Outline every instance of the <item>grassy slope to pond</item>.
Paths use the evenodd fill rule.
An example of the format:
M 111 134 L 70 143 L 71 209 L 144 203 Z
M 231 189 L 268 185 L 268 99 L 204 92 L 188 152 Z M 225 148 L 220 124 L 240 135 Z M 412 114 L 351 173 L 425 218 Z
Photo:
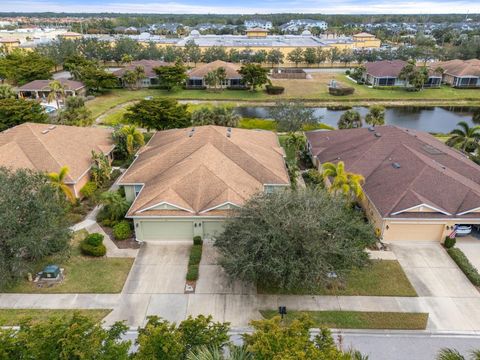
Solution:
M 95 322 L 99 322 L 110 313 L 111 310 L 107 309 L 57 309 L 53 310 L 49 309 L 0 309 L 0 326 L 18 326 L 21 322 L 26 320 L 34 322 L 45 321 L 55 317 L 59 317 L 69 319 L 76 313 L 89 318 Z
M 144 89 L 138 90 L 116 89 L 87 102 L 87 106 L 92 112 L 94 118 L 95 118 L 118 105 L 140 100 L 147 96 L 157 96 L 172 97 L 177 99 L 209 101 L 266 102 L 273 102 L 287 99 L 291 100 L 295 99 L 313 104 L 344 105 L 368 105 L 374 103 L 405 105 L 480 105 L 480 89 L 456 89 L 444 86 L 438 89 L 426 89 L 416 92 L 411 92 L 401 88 L 383 90 L 370 88 L 364 85 L 359 85 L 348 79 L 344 74 L 334 73 L 311 73 L 312 78 L 304 80 L 273 80 L 273 84 L 285 87 L 285 92 L 280 95 L 268 95 L 265 91 L 225 90 L 218 92 L 203 90 L 182 90 L 175 92 L 169 92 L 158 89 Z M 347 96 L 333 96 L 328 93 L 328 84 L 332 78 L 344 84 L 355 88 L 355 93 Z
M 305 315 L 309 317 L 313 322 L 315 327 L 322 327 L 342 329 L 384 329 L 407 330 L 422 330 L 426 329 L 428 318 L 428 313 L 411 313 L 389 312 L 371 312 L 349 311 L 288 311 L 285 319 L 288 323 Z M 263 317 L 268 319 L 278 315 L 277 310 L 262 310 L 261 313 Z
M 71 252 L 69 257 L 56 255 L 46 258 L 34 265 L 35 272 L 40 272 L 47 264 L 56 264 L 65 269 L 65 278 L 63 282 L 49 287 L 39 287 L 35 284 L 27 281 L 26 279 L 19 282 L 15 285 L 5 290 L 5 292 L 14 293 L 119 293 L 122 289 L 134 260 L 133 258 L 95 258 L 82 255 L 79 248 L 79 243 L 86 235 L 86 231 L 82 230 L 74 234 L 71 243 Z
M 259 294 L 283 294 L 306 295 L 327 295 L 350 296 L 395 296 L 414 297 L 418 295 L 406 276 L 398 261 L 392 260 L 373 260 L 371 264 L 365 268 L 352 270 L 346 277 L 345 282 L 346 286 L 342 289 L 329 289 L 320 286 L 312 291 L 301 288 L 293 289 L 289 291 L 283 291 L 266 284 L 258 284 L 257 289 Z

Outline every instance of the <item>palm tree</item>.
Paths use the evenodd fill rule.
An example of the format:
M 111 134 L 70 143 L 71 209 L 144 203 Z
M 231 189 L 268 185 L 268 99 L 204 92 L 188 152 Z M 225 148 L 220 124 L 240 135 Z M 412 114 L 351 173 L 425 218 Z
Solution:
M 69 170 L 67 166 L 63 166 L 58 173 L 52 172 L 47 175 L 51 183 L 57 191 L 57 194 L 63 193 L 66 198 L 72 203 L 76 203 L 76 198 L 69 186 L 65 184 L 64 180 Z
M 111 220 L 113 221 L 122 219 L 125 215 L 129 207 L 129 204 L 124 197 L 121 196 L 118 192 L 114 191 L 108 191 L 101 194 L 100 199 L 102 203 L 105 207 L 105 210 Z
M 50 82 L 48 86 L 51 90 L 47 98 L 47 100 L 49 103 L 53 101 L 55 101 L 57 106 L 57 109 L 59 109 L 59 95 L 62 100 L 65 96 L 65 88 L 60 81 L 56 80 L 54 80 Z
M 362 125 L 361 116 L 359 112 L 355 110 L 347 110 L 340 118 L 338 122 L 338 128 L 341 129 L 347 129 L 358 128 L 362 127 Z
M 480 126 L 475 126 L 471 127 L 464 121 L 462 121 L 457 124 L 457 128 L 450 133 L 451 137 L 447 140 L 446 144 L 453 147 L 459 148 L 461 151 L 466 152 L 466 151 L 471 152 L 475 151 L 479 147 L 480 133 Z
M 340 161 L 336 164 L 327 162 L 322 165 L 322 175 L 325 181 L 329 180 L 331 183 L 329 189 L 329 191 L 336 194 L 340 193 L 352 198 L 362 199 L 364 196 L 362 185 L 365 180 L 363 176 L 359 174 L 350 173 L 345 170 L 345 166 L 343 161 Z
M 136 148 L 137 148 L 144 145 L 145 143 L 143 134 L 133 125 L 127 125 L 123 127 L 122 126 L 121 132 L 122 134 L 125 138 L 126 144 L 126 148 L 128 155 L 133 155 Z
M 461 354 L 461 353 L 454 349 L 446 348 L 442 348 L 436 358 L 438 360 L 466 360 L 467 358 L 462 355 Z M 470 359 L 475 360 L 480 360 L 480 350 L 476 350 L 471 352 L 471 354 Z
M 305 151 L 306 144 L 306 140 L 304 135 L 302 134 L 293 133 L 289 133 L 285 141 L 285 145 L 290 148 L 294 149 L 295 157 L 297 158 L 304 149 Z
M 253 354 L 249 352 L 245 346 L 237 346 L 233 345 L 229 347 L 228 356 L 224 354 L 222 350 L 217 347 L 210 347 L 202 346 L 190 352 L 187 356 L 186 360 L 254 360 Z
M 371 126 L 384 125 L 385 121 L 385 109 L 383 106 L 379 105 L 374 105 L 369 108 L 369 112 L 366 116 L 365 118 L 365 122 Z

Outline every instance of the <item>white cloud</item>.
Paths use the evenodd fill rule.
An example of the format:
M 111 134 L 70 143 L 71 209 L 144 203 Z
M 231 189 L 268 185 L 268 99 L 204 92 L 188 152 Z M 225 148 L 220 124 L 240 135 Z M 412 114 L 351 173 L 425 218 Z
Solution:
M 67 4 L 61 1 L 47 0 L 40 1 L 30 0 L 2 0 L 0 7 L 0 11 L 31 12 L 104 12 L 127 13 L 183 13 L 198 14 L 203 13 L 234 14 L 296 12 L 339 14 L 382 14 L 386 13 L 393 14 L 460 13 L 480 13 L 480 2 L 447 0 L 442 2 L 426 0 L 422 1 L 359 2 L 350 0 L 324 1 L 313 0 L 299 1 L 293 1 L 286 3 L 277 3 L 273 1 L 263 1 L 259 7 L 248 7 L 236 4 L 219 6 L 194 5 L 178 2 L 145 2 L 141 3 L 129 2 L 100 2 L 96 4 L 81 4 L 81 0 L 74 4 Z

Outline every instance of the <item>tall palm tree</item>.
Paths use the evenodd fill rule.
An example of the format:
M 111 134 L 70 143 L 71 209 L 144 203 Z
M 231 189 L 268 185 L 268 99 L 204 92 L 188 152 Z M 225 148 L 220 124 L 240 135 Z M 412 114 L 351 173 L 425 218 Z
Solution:
M 340 193 L 352 198 L 362 199 L 364 196 L 362 185 L 365 180 L 362 175 L 348 172 L 345 169 L 344 161 L 340 161 L 336 164 L 327 162 L 322 165 L 322 175 L 325 182 L 328 178 L 331 183 L 329 189 L 329 191 L 336 194 Z
M 450 146 L 455 147 L 459 149 L 464 152 L 472 152 L 476 150 L 479 146 L 480 134 L 480 126 L 475 126 L 471 127 L 464 121 L 462 121 L 457 124 L 457 128 L 450 132 L 451 137 L 447 140 L 446 144 Z
M 66 197 L 71 203 L 75 203 L 76 202 L 76 198 L 71 189 L 65 183 L 65 178 L 69 171 L 68 167 L 64 166 L 65 167 L 62 167 L 58 173 L 52 172 L 48 174 L 48 177 L 51 183 L 55 188 L 57 190 L 57 194 L 63 193 Z
M 127 125 L 123 127 L 122 126 L 121 132 L 125 138 L 126 144 L 126 148 L 128 155 L 133 155 L 135 151 L 136 148 L 144 145 L 145 143 L 143 134 L 133 125 Z
M 62 100 L 65 96 L 65 88 L 60 81 L 56 80 L 52 80 L 48 85 L 48 86 L 51 90 L 47 98 L 47 101 L 50 102 L 55 101 L 57 106 L 57 109 L 59 109 L 59 96 Z
M 365 122 L 371 126 L 384 125 L 385 121 L 385 109 L 383 106 L 379 105 L 374 105 L 369 108 L 369 112 L 366 116 L 365 118 Z

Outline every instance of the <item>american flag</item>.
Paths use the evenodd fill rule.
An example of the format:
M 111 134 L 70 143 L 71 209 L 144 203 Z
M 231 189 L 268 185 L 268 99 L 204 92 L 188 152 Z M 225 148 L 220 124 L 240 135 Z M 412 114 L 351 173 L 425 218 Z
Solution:
M 457 231 L 457 225 L 456 225 L 453 227 L 453 231 L 449 234 L 449 238 L 454 239 L 456 237 Z

